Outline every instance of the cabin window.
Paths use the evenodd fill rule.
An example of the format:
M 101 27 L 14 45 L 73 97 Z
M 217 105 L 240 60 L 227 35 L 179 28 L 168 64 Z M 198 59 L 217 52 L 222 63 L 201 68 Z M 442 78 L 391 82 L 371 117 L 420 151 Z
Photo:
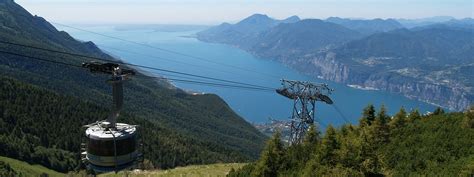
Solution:
M 88 153 L 99 156 L 114 156 L 114 141 L 112 140 L 101 140 L 89 139 L 88 148 Z M 116 144 L 117 156 L 119 156 L 131 153 L 135 151 L 136 147 L 136 140 L 134 136 L 125 139 L 117 140 L 116 139 Z

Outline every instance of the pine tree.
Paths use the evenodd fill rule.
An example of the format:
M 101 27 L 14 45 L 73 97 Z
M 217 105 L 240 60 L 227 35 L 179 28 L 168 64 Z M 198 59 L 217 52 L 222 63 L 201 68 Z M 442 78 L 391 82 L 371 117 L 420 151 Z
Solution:
M 389 137 L 387 129 L 387 125 L 383 125 L 381 120 L 378 117 L 371 126 L 367 127 L 361 129 L 361 136 L 360 157 L 362 161 L 361 166 L 361 171 L 365 174 L 369 176 L 382 173 L 382 161 L 380 157 L 378 152 L 379 148 L 388 142 Z
M 386 109 L 382 104 L 382 106 L 378 114 L 377 118 L 374 122 L 371 128 L 374 134 L 375 142 L 377 145 L 381 145 L 388 142 L 389 138 L 389 127 L 388 123 L 390 119 L 390 118 L 386 113 Z
M 387 110 L 385 106 L 383 105 L 382 105 L 377 115 L 377 119 L 379 120 L 382 125 L 384 125 L 388 123 L 390 119 L 390 118 L 387 114 Z
M 361 143 L 359 147 L 359 151 L 360 153 L 359 157 L 361 161 L 360 164 L 360 171 L 367 175 L 379 174 L 381 170 L 380 164 L 380 159 L 378 158 L 377 151 L 380 146 L 384 143 L 388 141 L 388 133 L 387 120 L 389 119 L 386 114 L 386 110 L 385 106 L 381 106 L 380 110 L 374 120 L 370 122 L 369 126 L 361 126 L 360 131 L 360 139 L 359 137 Z M 370 108 L 365 110 L 364 109 L 364 113 L 370 113 Z
M 308 147 L 314 147 L 320 140 L 320 136 L 319 131 L 317 129 L 314 125 L 311 125 L 303 140 L 303 146 Z
M 413 109 L 408 116 L 408 120 L 411 121 L 413 121 L 421 119 L 421 115 L 418 110 L 419 109 Z
M 464 128 L 474 128 L 474 105 L 472 106 L 467 110 L 466 110 L 462 124 Z
M 360 167 L 359 158 L 358 160 L 360 146 L 359 129 L 356 129 L 353 125 L 347 124 L 349 125 L 343 125 L 340 129 L 340 148 L 338 151 L 339 162 L 342 166 L 357 169 L 359 165 Z
M 337 149 L 339 149 L 339 143 L 337 139 L 337 134 L 335 128 L 329 125 L 326 130 L 324 137 L 320 140 L 318 140 L 318 145 L 317 149 L 311 156 L 310 160 L 305 164 L 304 163 L 303 169 L 300 175 L 301 176 L 307 177 L 320 176 L 320 172 L 324 169 L 326 169 L 330 166 L 335 166 L 337 159 Z
M 326 165 L 333 166 L 336 164 L 337 160 L 337 156 L 336 152 L 339 148 L 340 144 L 337 139 L 337 136 L 335 128 L 330 125 L 329 125 L 326 130 L 325 136 L 323 138 L 321 143 L 320 156 L 320 160 L 323 165 Z
M 440 115 L 445 113 L 443 109 L 441 107 L 437 107 L 434 111 L 433 114 L 436 115 Z
M 288 170 L 289 169 L 293 169 L 290 171 L 298 171 L 303 169 L 308 162 L 314 155 L 316 151 L 320 146 L 320 137 L 319 132 L 315 126 L 311 125 L 308 130 L 301 144 L 294 144 L 286 149 L 286 153 L 283 157 L 282 163 L 280 168 Z M 301 168 L 298 170 L 293 170 L 296 168 Z M 280 173 L 285 173 L 284 171 Z M 289 175 L 288 173 L 284 175 Z
M 375 107 L 371 104 L 368 105 L 368 106 L 364 108 L 362 115 L 362 118 L 360 120 L 360 126 L 370 126 L 371 124 L 375 119 Z
M 284 153 L 284 149 L 283 144 L 281 141 L 281 135 L 279 131 L 277 131 L 273 136 L 267 143 L 266 146 L 262 152 L 260 158 L 257 162 L 255 168 L 252 172 L 251 174 L 252 176 L 265 177 L 270 177 L 277 176 L 279 170 L 282 162 L 282 158 Z
M 391 129 L 394 129 L 402 127 L 405 125 L 406 120 L 405 120 L 407 116 L 406 113 L 405 109 L 402 107 L 400 110 L 394 117 L 390 122 L 389 124 Z

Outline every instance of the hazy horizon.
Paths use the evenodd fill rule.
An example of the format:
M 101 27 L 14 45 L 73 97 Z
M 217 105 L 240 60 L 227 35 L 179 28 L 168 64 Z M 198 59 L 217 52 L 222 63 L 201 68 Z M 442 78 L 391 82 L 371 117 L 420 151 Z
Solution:
M 15 0 L 31 13 L 55 22 L 82 24 L 178 24 L 201 25 L 213 25 L 228 22 L 234 23 L 253 14 L 264 14 L 276 19 L 283 19 L 293 15 L 296 15 L 303 19 L 313 18 L 318 19 L 325 19 L 329 17 L 354 18 L 362 18 L 367 19 L 380 18 L 384 19 L 391 18 L 417 19 L 438 16 L 449 16 L 459 19 L 473 17 L 474 3 L 470 0 L 457 0 L 445 2 L 441 0 L 417 0 L 413 1 L 405 0 L 394 1 L 388 0 L 367 0 L 363 1 L 349 0 L 338 1 L 322 0 L 311 1 L 307 0 L 299 0 L 295 1 L 279 0 L 272 1 L 266 0 L 245 3 L 237 0 L 205 0 L 201 1 L 193 0 L 185 0 L 177 2 L 169 0 L 103 0 L 99 1 L 89 0 L 71 0 L 67 1 L 55 0 Z

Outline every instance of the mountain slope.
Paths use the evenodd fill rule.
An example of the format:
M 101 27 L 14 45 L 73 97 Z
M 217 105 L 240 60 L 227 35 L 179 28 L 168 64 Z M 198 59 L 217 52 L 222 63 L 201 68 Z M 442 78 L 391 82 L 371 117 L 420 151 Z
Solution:
M 393 19 L 388 19 L 384 20 L 382 19 L 362 20 L 348 19 L 336 17 L 331 17 L 327 19 L 324 21 L 330 22 L 341 25 L 347 28 L 360 32 L 360 33 L 368 35 L 380 32 L 385 32 L 397 29 L 403 28 L 403 27 L 400 23 Z
M 144 77 L 136 77 L 125 83 L 124 90 L 125 111 L 139 120 L 145 120 L 164 129 L 152 129 L 146 134 L 174 134 L 183 138 L 183 144 L 189 144 L 178 150 L 159 149 L 163 154 L 157 153 L 153 160 L 157 167 L 166 168 L 193 163 L 206 163 L 222 161 L 240 161 L 254 158 L 260 150 L 264 136 L 248 123 L 232 111 L 226 103 L 216 95 L 209 94 L 201 95 L 190 95 L 177 88 L 170 88 L 162 81 L 157 81 Z M 14 78 L 22 82 L 29 83 L 59 94 L 71 96 L 77 99 L 91 102 L 98 105 L 110 105 L 111 99 L 111 87 L 104 82 L 108 77 L 100 75 L 95 75 L 84 69 L 52 64 L 17 56 L 0 53 L 0 74 Z M 45 48 L 111 59 L 113 58 L 102 52 L 91 42 L 80 42 L 70 37 L 67 33 L 58 31 L 42 18 L 33 16 L 11 0 L 0 0 L 0 40 L 37 46 Z M 86 59 L 3 44 L 0 44 L 0 51 L 6 51 L 79 65 Z M 198 144 L 205 144 L 209 153 L 221 158 L 210 158 L 206 155 L 196 153 L 191 156 L 177 152 L 189 152 L 201 145 Z M 176 155 L 174 161 L 160 161 L 159 157 L 165 157 L 167 150 L 172 155 Z M 89 123 L 98 120 L 105 119 L 105 115 L 87 117 L 88 122 L 81 122 L 81 124 Z M 123 122 L 130 122 L 126 118 Z M 72 147 L 65 150 L 73 150 Z
M 437 16 L 433 17 L 424 18 L 416 19 L 397 19 L 397 21 L 407 28 L 411 28 L 424 26 L 431 25 L 433 24 L 446 22 L 454 19 L 454 17 L 448 16 Z
M 10 78 L 0 77 L 0 155 L 9 157 L 35 164 L 40 164 L 56 171 L 66 172 L 74 169 L 79 166 L 77 157 L 84 129 L 80 126 L 96 121 L 97 116 L 103 117 L 108 114 L 107 109 L 92 102 L 82 100 L 69 96 L 62 96 L 49 90 L 26 84 Z M 248 157 L 232 148 L 209 141 L 204 141 L 175 131 L 174 129 L 157 124 L 154 120 L 146 120 L 137 116 L 133 116 L 126 112 L 122 114 L 119 120 L 132 124 L 140 125 L 139 131 L 144 147 L 145 157 L 151 161 L 157 168 L 169 168 L 192 164 L 205 164 L 219 162 L 247 161 Z
M 336 24 L 322 21 L 323 20 L 307 19 L 309 20 L 304 20 L 294 23 L 281 24 L 260 35 L 256 40 L 256 44 L 252 48 L 252 52 L 257 54 L 260 56 L 271 58 L 286 55 L 298 54 L 316 51 L 327 48 L 328 46 L 341 44 L 342 43 L 360 37 L 359 33 Z
M 295 16 L 288 17 L 287 19 L 281 20 L 276 20 L 271 18 L 266 15 L 260 14 L 255 14 L 250 16 L 235 24 L 224 23 L 218 26 L 197 33 L 197 37 L 201 40 L 211 42 L 216 42 L 223 43 L 245 47 L 253 45 L 253 38 L 257 37 L 259 34 L 268 30 L 271 28 L 283 23 L 294 23 L 300 21 L 299 17 Z
M 465 72 L 474 66 L 473 58 L 474 54 L 474 31 L 461 30 L 446 28 L 431 28 L 423 30 L 417 31 L 402 30 L 385 33 L 376 34 L 363 39 L 350 42 L 333 51 L 336 55 L 336 59 L 350 68 L 348 72 L 355 71 L 359 77 L 357 80 L 347 81 L 357 84 L 369 87 L 374 87 L 403 94 L 432 102 L 437 103 L 455 110 L 460 110 L 464 109 L 474 102 L 474 97 L 473 82 L 472 76 L 474 76 L 472 72 Z
M 326 21 L 316 20 L 302 20 L 295 23 L 281 24 L 261 33 L 256 37 L 248 39 L 240 38 L 249 41 L 246 46 L 237 46 L 257 56 L 273 59 L 298 70 L 313 77 L 318 77 L 346 84 L 375 88 L 386 91 L 402 94 L 407 97 L 442 106 L 454 110 L 462 110 L 474 102 L 474 75 L 471 71 L 474 65 L 474 32 L 471 27 L 473 19 L 453 20 L 440 24 L 408 29 L 401 28 L 400 24 L 391 20 L 382 21 L 378 20 L 351 20 L 336 18 L 330 18 Z M 368 35 L 365 28 L 380 25 L 383 32 Z M 214 38 L 212 42 L 219 42 L 222 38 Z M 354 30 L 360 30 L 362 34 Z
M 422 30 L 399 30 L 391 32 L 375 34 L 360 40 L 352 41 L 336 49 L 338 54 L 343 56 L 348 55 L 352 57 L 368 58 L 369 57 L 384 57 L 389 56 L 407 59 L 407 62 L 417 62 L 421 64 L 425 63 L 429 65 L 434 64 L 439 65 L 468 64 L 472 61 L 472 57 L 474 53 L 473 38 L 474 40 L 473 31 L 465 30 L 460 30 L 449 28 L 440 28 L 433 27 Z M 435 63 L 429 63 L 425 61 L 408 60 L 408 58 L 418 58 L 434 60 L 437 62 Z M 409 66 L 411 63 L 407 63 Z
M 24 162 L 9 158 L 0 156 L 0 176 L 6 176 L 4 177 L 13 176 L 37 176 L 46 175 L 52 177 L 62 177 L 66 175 L 62 173 L 61 173 L 51 170 L 39 165 L 32 165 L 25 162 Z
M 202 41 L 223 43 L 231 45 L 237 46 L 259 56 L 269 58 L 280 58 L 282 55 L 287 56 L 322 50 L 341 44 L 348 41 L 362 37 L 359 32 L 346 28 L 340 25 L 315 19 L 311 19 L 301 20 L 295 16 L 290 17 L 285 20 L 274 20 L 265 15 L 257 14 L 249 17 L 233 25 L 226 23 L 197 33 L 197 38 Z

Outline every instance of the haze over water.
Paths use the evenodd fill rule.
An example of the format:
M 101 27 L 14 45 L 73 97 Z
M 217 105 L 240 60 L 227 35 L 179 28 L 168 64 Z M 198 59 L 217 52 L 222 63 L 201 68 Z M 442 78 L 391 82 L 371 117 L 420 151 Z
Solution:
M 370 103 L 375 104 L 378 110 L 381 104 L 385 104 L 390 114 L 397 112 L 402 106 L 409 110 L 417 108 L 423 113 L 432 111 L 435 107 L 426 103 L 409 99 L 397 94 L 392 94 L 379 91 L 359 90 L 340 84 L 307 76 L 271 60 L 257 58 L 244 51 L 228 45 L 207 43 L 186 36 L 190 36 L 201 30 L 171 32 L 157 31 L 149 29 L 135 30 L 116 30 L 112 26 L 86 27 L 81 28 L 100 33 L 146 44 L 210 60 L 216 63 L 208 62 L 189 57 L 169 53 L 151 48 L 68 28 L 61 28 L 77 39 L 85 41 L 92 41 L 105 51 L 119 57 L 126 62 L 136 64 L 205 76 L 278 88 L 282 85 L 278 78 L 326 83 L 335 90 L 331 96 L 336 107 L 340 109 L 345 117 L 352 123 L 357 123 L 363 108 Z M 233 110 L 250 122 L 267 122 L 268 118 L 279 119 L 288 119 L 291 115 L 293 103 L 292 101 L 271 91 L 267 92 L 215 87 L 200 85 L 180 83 L 173 83 L 182 89 L 208 93 L 215 93 L 224 99 Z M 338 125 L 346 123 L 334 107 L 318 102 L 316 112 L 317 120 L 324 126 L 329 124 Z M 235 67 L 244 68 L 257 72 L 253 72 L 236 69 Z M 220 65 L 215 63 L 236 66 L 230 67 Z M 175 75 L 163 73 L 164 75 L 173 76 Z M 267 75 L 255 73 L 267 73 Z M 166 60 L 156 58 L 165 58 Z

